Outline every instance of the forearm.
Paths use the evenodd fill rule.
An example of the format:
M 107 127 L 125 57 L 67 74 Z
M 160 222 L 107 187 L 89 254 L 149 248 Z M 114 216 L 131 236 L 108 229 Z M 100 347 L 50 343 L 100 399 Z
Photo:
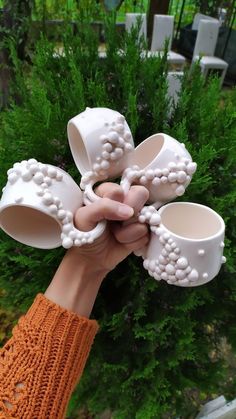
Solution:
M 67 253 L 61 263 L 53 279 L 45 293 L 45 296 L 52 301 L 64 308 L 78 314 L 89 318 L 97 295 L 101 284 L 107 273 L 108 272 L 99 270 L 94 266 L 94 262 L 80 254 L 79 255 L 76 248 L 72 248 Z

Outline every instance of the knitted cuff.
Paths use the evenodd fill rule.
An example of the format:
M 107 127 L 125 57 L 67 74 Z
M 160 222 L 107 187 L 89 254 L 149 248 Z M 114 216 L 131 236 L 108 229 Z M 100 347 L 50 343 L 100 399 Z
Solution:
M 72 323 L 75 328 L 77 326 L 83 329 L 83 332 L 89 332 L 94 335 L 95 335 L 98 330 L 98 323 L 94 320 L 89 319 L 85 317 L 77 315 L 77 314 L 62 307 L 46 298 L 44 294 L 38 294 L 35 299 L 32 305 L 29 309 L 25 316 L 23 316 L 24 321 L 33 325 L 37 328 L 39 328 L 48 332 L 52 332 L 54 333 L 60 323 L 60 329 L 62 333 L 62 326 L 65 325 L 67 330 Z

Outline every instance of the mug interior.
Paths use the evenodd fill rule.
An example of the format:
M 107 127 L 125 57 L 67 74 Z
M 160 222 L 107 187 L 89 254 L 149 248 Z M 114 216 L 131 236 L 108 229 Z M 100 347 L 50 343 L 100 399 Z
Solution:
M 15 205 L 4 208 L 1 212 L 0 217 L 0 223 L 3 230 L 14 239 L 22 243 L 27 245 L 44 249 L 54 248 L 61 245 L 61 227 L 54 218 L 44 213 L 33 208 L 18 205 Z
M 223 231 L 224 225 L 222 218 L 218 214 L 208 207 L 199 204 L 189 203 L 173 203 L 161 208 L 160 212 L 162 223 L 168 230 L 177 235 L 189 239 L 205 239 L 216 235 Z
M 68 126 L 68 136 L 70 144 L 71 151 L 73 155 L 74 160 L 81 173 L 83 174 L 88 171 L 91 170 L 91 166 L 88 155 L 87 151 L 82 138 L 78 129 L 74 123 L 69 121 Z
M 164 142 L 164 138 L 162 134 L 155 134 L 144 141 L 134 150 L 133 159 L 132 163 L 137 165 L 142 169 L 149 165 L 160 152 L 163 146 Z

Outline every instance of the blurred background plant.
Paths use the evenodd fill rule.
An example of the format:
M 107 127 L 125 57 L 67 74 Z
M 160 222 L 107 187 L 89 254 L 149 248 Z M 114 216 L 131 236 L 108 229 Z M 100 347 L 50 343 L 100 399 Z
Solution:
M 137 41 L 137 29 L 123 35 L 115 28 L 116 12 L 103 13 L 104 35 L 107 41 L 107 59 L 98 58 L 99 33 L 90 25 L 94 18 L 92 2 L 81 2 L 75 25 L 65 19 L 59 30 L 60 46 L 43 30 L 38 41 L 25 43 L 27 53 L 23 58 L 19 55 L 17 39 L 12 32 L 3 38 L 4 46 L 9 54 L 8 68 L 12 75 L 7 107 L 0 113 L 0 187 L 6 183 L 6 171 L 17 161 L 33 157 L 43 162 L 57 165 L 69 172 L 79 184 L 80 178 L 69 149 L 66 132 L 67 121 L 86 107 L 106 106 L 124 114 L 132 130 L 136 145 L 155 132 L 164 132 L 185 143 L 198 165 L 198 169 L 183 199 L 208 205 L 221 214 L 226 223 L 226 263 L 217 278 L 208 284 L 195 289 L 184 289 L 157 282 L 143 269 L 141 259 L 131 256 L 111 273 L 103 285 L 93 313 L 101 327 L 82 380 L 71 401 L 67 418 L 95 417 L 108 409 L 113 418 L 125 419 L 180 418 L 193 418 L 202 402 L 222 393 L 229 398 L 235 398 L 236 302 L 235 270 L 236 240 L 235 206 L 236 202 L 236 89 L 220 91 L 218 79 L 213 77 L 204 83 L 197 65 L 191 75 L 186 71 L 178 103 L 173 109 L 171 119 L 167 117 L 169 106 L 166 78 L 167 70 L 166 54 L 161 58 L 140 59 L 140 53 L 145 46 L 143 38 Z M 1 231 L 0 264 L 0 299 L 1 344 L 5 342 L 15 321 L 28 308 L 36 294 L 45 290 L 64 252 L 62 248 L 48 251 L 33 249 L 15 242 Z M 125 52 L 120 56 L 119 49 Z

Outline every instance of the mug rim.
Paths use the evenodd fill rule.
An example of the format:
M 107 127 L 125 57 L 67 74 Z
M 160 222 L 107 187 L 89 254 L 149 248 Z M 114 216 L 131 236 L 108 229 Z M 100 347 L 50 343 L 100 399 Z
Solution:
M 135 164 L 137 164 L 135 161 L 135 155 L 136 151 L 139 151 L 139 149 L 145 147 L 145 144 L 155 137 L 158 136 L 162 136 L 162 138 L 163 144 L 162 144 L 160 149 L 158 152 L 158 154 L 155 154 L 155 155 L 146 165 L 141 168 L 144 169 L 148 169 L 149 167 L 157 157 L 158 157 L 162 150 L 165 142 L 165 136 L 168 136 L 168 134 L 162 133 L 155 133 L 148 137 L 140 143 L 135 148 L 133 152 L 133 154 L 132 159 L 133 159 Z
M 187 158 L 192 161 L 192 158 L 189 152 L 185 147 L 184 143 L 182 143 L 178 140 L 174 138 L 170 135 L 162 132 L 157 132 L 148 137 L 137 145 L 134 150 L 133 153 L 132 159 L 134 164 L 140 165 L 135 161 L 135 155 L 138 151 L 140 154 L 140 148 L 144 153 L 145 151 L 145 147 L 146 143 L 147 143 L 155 138 L 156 137 L 161 137 L 156 140 L 160 141 L 162 141 L 162 143 L 158 152 L 153 157 L 146 165 L 142 165 L 141 169 L 146 170 L 148 170 L 153 164 L 155 162 L 159 159 L 161 154 L 167 150 L 168 150 L 168 141 L 172 141 L 177 144 L 179 148 L 182 144 L 185 151 L 185 154 L 187 154 L 186 158 Z
M 81 133 L 81 129 L 79 129 L 76 119 L 80 114 L 79 114 L 69 120 L 67 124 L 67 134 L 70 150 L 74 160 L 76 166 L 79 170 L 82 175 L 91 170 L 91 168 L 89 169 L 92 165 L 91 157 L 86 148 L 84 138 Z M 80 156 L 84 154 L 87 160 L 86 164 L 83 157 Z M 77 132 L 76 133 L 75 135 L 70 131 L 73 129 Z M 79 153 L 76 148 L 81 148 L 82 146 L 82 151 L 81 149 Z M 78 136 L 79 138 L 79 145 L 77 144 L 78 142 Z
M 193 241 L 196 242 L 205 242 L 205 241 L 214 239 L 221 236 L 224 233 L 225 229 L 225 224 L 223 218 L 215 211 L 211 208 L 205 205 L 197 203 L 192 202 L 188 202 L 184 201 L 186 202 L 172 202 L 165 205 L 159 208 L 158 212 L 160 217 L 167 207 L 180 206 L 185 206 L 200 207 L 206 209 L 216 217 L 217 217 L 219 222 L 220 222 L 220 227 L 218 232 L 214 234 L 207 236 L 208 237 L 197 239 L 199 238 L 191 238 L 179 235 L 171 230 L 161 221 L 160 226 L 162 225 L 169 233 L 179 239 L 184 240 L 191 242 Z
M 99 168 L 92 167 L 97 166 L 101 163 L 105 166 L 100 167 L 100 170 L 104 172 L 111 171 L 110 162 L 107 168 L 107 162 L 108 158 L 102 155 L 105 151 L 106 155 L 108 152 L 103 149 L 103 144 L 107 136 L 109 141 L 109 132 L 116 120 L 117 124 L 122 123 L 126 134 L 128 132 L 131 138 L 124 140 L 134 148 L 134 142 L 131 130 L 124 115 L 117 110 L 106 107 L 86 107 L 86 109 L 73 117 L 67 122 L 67 136 L 71 153 L 76 166 L 82 176 L 89 172 L 97 171 Z M 113 165 L 113 170 L 124 157 L 127 157 L 125 153 L 124 154 L 114 159 Z M 82 120 L 83 116 L 87 112 L 91 112 L 91 117 L 89 113 L 88 115 L 90 123 L 85 124 L 86 121 Z M 94 118 L 99 118 L 99 124 L 94 126 Z M 114 147 L 120 147 L 118 142 L 112 141 Z M 94 136 L 99 137 L 99 141 L 92 141 Z M 122 122 L 117 122 L 119 117 L 122 117 Z M 124 135 L 118 132 L 119 137 Z M 103 172 L 99 176 L 104 176 Z M 117 177 L 116 172 L 113 177 Z M 122 150 L 125 146 L 121 146 Z

